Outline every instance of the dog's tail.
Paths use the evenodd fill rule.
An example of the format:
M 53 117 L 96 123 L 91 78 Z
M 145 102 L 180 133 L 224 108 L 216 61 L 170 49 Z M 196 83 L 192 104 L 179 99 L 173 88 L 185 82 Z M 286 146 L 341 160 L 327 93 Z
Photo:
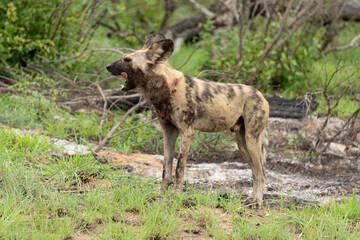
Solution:
M 266 165 L 267 152 L 266 148 L 269 144 L 268 135 L 267 127 L 265 127 L 263 134 L 262 147 L 261 152 L 262 150 L 262 156 L 261 161 L 262 159 L 262 164 Z

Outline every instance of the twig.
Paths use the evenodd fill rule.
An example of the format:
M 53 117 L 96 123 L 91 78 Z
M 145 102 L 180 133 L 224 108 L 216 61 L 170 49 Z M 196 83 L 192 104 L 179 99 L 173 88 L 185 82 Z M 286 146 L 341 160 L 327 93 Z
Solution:
M 92 5 L 91 11 L 87 20 L 80 30 L 79 38 L 81 38 L 85 32 L 85 31 L 89 30 L 87 28 L 92 21 L 95 15 L 96 11 L 97 8 L 102 4 L 103 0 L 94 0 L 93 3 L 93 7 Z
M 98 152 L 108 141 L 108 140 L 112 138 L 115 132 L 125 121 L 130 114 L 134 111 L 142 106 L 147 102 L 143 100 L 131 108 L 124 114 L 120 120 L 109 132 L 105 137 L 92 151 L 94 153 Z
M 206 8 L 206 7 L 198 3 L 197 1 L 193 0 L 188 0 L 188 2 L 192 4 L 196 10 L 197 9 L 201 14 L 203 14 L 211 18 L 211 19 L 215 17 L 217 15 Z
M 344 68 L 344 66 L 341 66 L 341 59 L 339 59 L 337 63 L 336 67 L 329 79 L 327 74 L 327 70 L 326 68 L 327 66 L 326 61 L 324 66 L 325 70 L 325 76 L 326 74 L 324 88 L 321 92 L 326 102 L 328 110 L 326 116 L 326 118 L 322 126 L 317 132 L 317 136 L 318 136 L 315 144 L 313 148 L 316 152 L 318 152 L 317 149 L 319 145 L 320 145 L 322 140 L 321 139 L 320 134 L 326 127 L 327 126 L 330 119 L 333 115 L 332 110 L 333 110 L 328 94 L 328 90 L 329 86 L 336 74 Z M 338 97 L 336 106 L 337 105 L 340 99 Z
M 134 129 L 139 128 L 153 122 L 157 120 L 157 118 L 153 119 L 144 123 L 140 125 L 124 129 L 120 131 L 112 136 L 113 137 L 117 136 L 124 132 L 129 131 Z
M 345 129 L 348 125 L 352 119 L 358 115 L 360 111 L 360 108 L 359 108 L 353 112 L 353 113 L 347 120 L 344 124 L 338 131 L 338 132 L 333 135 L 330 139 L 326 139 L 327 143 L 324 148 L 320 151 L 320 154 L 324 153 L 324 152 L 335 139 L 341 132 L 345 130 Z
M 102 140 L 102 129 L 103 123 L 107 114 L 107 110 L 106 108 L 107 104 L 107 100 L 103 92 L 101 87 L 98 84 L 94 83 L 94 84 L 97 88 L 98 89 L 101 96 L 104 102 L 102 115 L 99 127 L 99 142 L 103 141 Z
M 317 6 L 315 1 L 311 3 L 300 12 L 293 22 L 288 25 L 291 26 L 292 26 L 290 33 L 285 37 L 278 41 L 278 42 L 274 48 L 273 51 L 275 51 L 280 48 L 287 42 L 289 41 L 289 40 L 298 29 L 307 21 L 313 16 L 317 13 L 318 9 L 318 4 Z
M 80 97 L 74 100 L 70 101 L 68 101 L 61 104 L 68 105 L 72 105 L 87 102 L 95 102 L 100 101 L 102 100 L 98 97 L 90 97 L 92 98 L 86 97 Z M 134 95 L 122 96 L 112 96 L 106 97 L 106 100 L 116 100 L 121 101 L 119 100 L 124 100 L 136 97 L 140 97 L 140 94 L 132 94 Z
M 179 70 L 186 65 L 189 60 L 190 60 L 194 53 L 198 50 L 200 46 L 198 45 L 199 46 L 195 47 L 191 53 L 185 61 L 181 66 L 176 69 Z
M 253 74 L 254 76 L 260 73 L 263 63 L 268 56 L 270 52 L 276 44 L 281 38 L 289 28 L 290 24 L 287 24 L 292 7 L 294 3 L 294 0 L 290 0 L 290 1 L 288 4 L 288 6 L 280 22 L 280 25 L 279 30 L 277 33 L 270 42 L 268 42 L 258 63 L 258 65 L 257 69 Z M 295 19 L 293 22 L 294 23 Z
M 176 4 L 175 4 L 174 0 L 165 0 L 165 13 L 159 29 L 159 33 L 160 32 L 164 29 L 169 18 L 171 14 L 175 9 L 176 8 Z
M 357 35 L 357 36 L 353 38 L 349 44 L 342 46 L 333 48 L 328 50 L 323 53 L 323 55 L 326 55 L 332 52 L 342 51 L 348 49 L 360 47 L 360 43 L 356 44 L 354 43 L 357 42 L 359 39 L 360 41 L 360 35 Z
M 4 80 L 8 83 L 13 84 L 17 83 L 17 81 L 11 78 L 1 75 L 0 76 L 0 80 Z
M 302 231 L 299 235 L 298 238 L 300 239 L 304 231 L 310 223 L 312 221 L 314 214 L 312 214 L 310 220 L 309 221 Z
M 0 86 L 3 87 L 7 88 L 11 85 L 5 84 L 7 83 L 0 82 Z
M 124 53 L 124 52 L 114 48 L 98 48 L 96 49 L 91 50 L 94 51 L 111 51 L 116 52 L 123 55 Z
M 69 2 L 68 5 L 66 0 L 65 0 L 64 5 L 64 7 L 61 13 L 61 16 L 60 16 L 57 24 L 53 33 L 52 37 L 49 39 L 52 40 L 56 37 L 56 33 L 57 33 L 59 27 L 63 24 L 62 22 L 63 18 L 65 18 L 67 14 L 67 12 L 69 8 L 72 3 L 73 2 Z

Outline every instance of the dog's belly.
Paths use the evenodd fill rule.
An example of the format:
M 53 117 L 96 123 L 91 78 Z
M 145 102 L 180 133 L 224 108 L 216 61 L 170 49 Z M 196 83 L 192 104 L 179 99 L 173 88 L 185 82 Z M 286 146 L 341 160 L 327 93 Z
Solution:
M 236 122 L 238 118 L 228 119 L 226 117 L 218 116 L 220 117 L 204 118 L 200 118 L 195 120 L 194 123 L 194 129 L 199 131 L 206 132 L 219 132 L 229 130 Z
M 205 132 L 217 132 L 229 130 L 230 128 L 234 126 L 242 114 L 242 108 L 239 102 L 234 101 L 229 103 L 227 99 L 220 98 L 223 96 L 217 96 L 218 98 L 210 104 L 204 104 L 197 109 L 196 114 L 195 120 L 193 124 L 194 129 Z

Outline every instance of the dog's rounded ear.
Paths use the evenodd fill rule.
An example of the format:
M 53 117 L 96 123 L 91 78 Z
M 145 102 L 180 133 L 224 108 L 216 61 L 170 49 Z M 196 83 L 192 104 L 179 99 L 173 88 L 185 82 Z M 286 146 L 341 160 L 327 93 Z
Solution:
M 149 48 L 155 43 L 166 39 L 164 35 L 160 33 L 154 33 L 156 34 L 152 34 L 148 39 L 142 48 L 142 49 L 146 49 Z
M 151 45 L 151 46 L 147 52 L 146 54 L 147 58 L 155 64 L 159 62 L 163 62 L 167 60 L 172 54 L 174 50 L 174 44 L 172 40 L 170 39 L 165 39 Z

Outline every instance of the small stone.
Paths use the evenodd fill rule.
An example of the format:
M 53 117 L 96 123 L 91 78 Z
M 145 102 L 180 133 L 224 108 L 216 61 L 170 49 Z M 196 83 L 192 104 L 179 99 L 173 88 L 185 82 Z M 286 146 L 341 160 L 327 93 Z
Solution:
M 360 134 L 359 132 L 356 136 L 356 141 L 360 143 Z
M 316 164 L 313 168 L 316 170 L 322 170 L 323 169 L 323 165 L 319 164 L 317 166 Z
M 346 150 L 345 152 L 346 147 L 345 145 L 337 143 L 332 142 L 331 144 L 330 142 L 329 149 L 330 150 L 334 152 L 337 153 L 344 155 L 346 155 Z
M 347 152 L 349 154 L 347 155 L 354 156 L 360 156 L 360 149 L 355 147 L 350 147 Z

